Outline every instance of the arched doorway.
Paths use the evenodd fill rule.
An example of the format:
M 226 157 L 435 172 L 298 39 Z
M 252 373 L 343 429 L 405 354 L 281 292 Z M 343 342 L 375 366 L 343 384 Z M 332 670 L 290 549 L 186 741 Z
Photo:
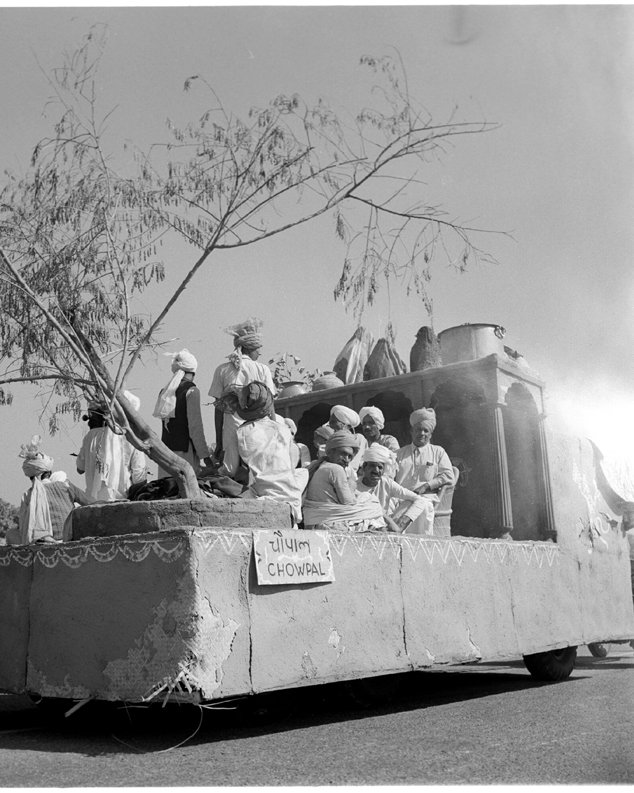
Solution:
M 505 396 L 504 418 L 505 438 L 513 521 L 513 539 L 518 540 L 542 540 L 548 535 L 547 505 L 546 501 L 547 495 L 544 490 L 544 464 L 540 434 L 540 419 L 538 409 L 532 395 L 524 385 L 516 382 L 511 385 Z

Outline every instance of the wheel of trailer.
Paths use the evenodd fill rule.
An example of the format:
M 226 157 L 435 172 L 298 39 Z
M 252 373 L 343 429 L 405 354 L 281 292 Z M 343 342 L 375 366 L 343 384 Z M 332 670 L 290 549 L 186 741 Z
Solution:
M 601 643 L 591 643 L 587 645 L 587 646 L 592 656 L 599 658 L 604 658 L 609 654 L 610 650 L 609 645 Z
M 526 668 L 535 679 L 542 681 L 555 682 L 562 681 L 568 678 L 574 669 L 577 652 L 577 646 L 527 655 L 523 657 Z

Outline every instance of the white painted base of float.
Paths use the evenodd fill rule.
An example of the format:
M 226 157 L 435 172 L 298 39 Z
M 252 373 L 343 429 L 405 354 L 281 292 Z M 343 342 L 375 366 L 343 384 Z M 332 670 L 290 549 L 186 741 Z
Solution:
M 0 624 L 4 650 L 0 657 L 0 689 L 31 692 L 47 697 L 92 698 L 141 702 L 160 701 L 172 692 L 210 700 L 257 692 L 477 660 L 497 660 L 564 646 L 630 638 L 634 633 L 629 567 L 624 541 L 579 557 L 552 543 L 522 543 L 488 540 L 331 534 L 335 582 L 297 586 L 259 586 L 256 581 L 252 557 L 252 530 L 183 528 L 170 531 L 86 540 L 54 546 L 0 549 Z M 611 582 L 600 588 L 591 582 Z

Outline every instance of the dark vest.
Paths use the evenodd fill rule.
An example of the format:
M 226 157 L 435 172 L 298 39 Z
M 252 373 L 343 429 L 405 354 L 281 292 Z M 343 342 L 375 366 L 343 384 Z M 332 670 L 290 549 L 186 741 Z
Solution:
M 189 389 L 195 386 L 194 382 L 190 380 L 186 380 L 181 382 L 175 392 L 176 398 L 175 415 L 167 421 L 162 423 L 162 434 L 161 439 L 171 451 L 188 452 L 190 442 L 187 412 L 186 395 Z

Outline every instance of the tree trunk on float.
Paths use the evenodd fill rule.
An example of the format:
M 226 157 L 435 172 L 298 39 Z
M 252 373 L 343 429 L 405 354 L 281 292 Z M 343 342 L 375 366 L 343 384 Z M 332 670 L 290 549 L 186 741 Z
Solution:
M 144 452 L 147 456 L 175 479 L 179 488 L 179 494 L 182 498 L 195 499 L 201 499 L 202 497 L 194 470 L 190 464 L 168 448 L 140 415 L 131 405 L 120 388 L 116 395 L 119 410 L 124 414 L 126 421 L 119 422 L 125 429 L 125 437 L 134 447 Z
M 179 488 L 179 496 L 188 499 L 201 499 L 202 497 L 195 473 L 191 465 L 166 446 L 155 432 L 132 406 L 125 396 L 121 387 L 115 392 L 115 385 L 109 372 L 91 343 L 82 331 L 71 321 L 74 330 L 89 357 L 102 390 L 112 405 L 113 416 L 118 426 L 112 427 L 116 432 L 119 426 L 133 447 L 143 452 L 176 480 Z

